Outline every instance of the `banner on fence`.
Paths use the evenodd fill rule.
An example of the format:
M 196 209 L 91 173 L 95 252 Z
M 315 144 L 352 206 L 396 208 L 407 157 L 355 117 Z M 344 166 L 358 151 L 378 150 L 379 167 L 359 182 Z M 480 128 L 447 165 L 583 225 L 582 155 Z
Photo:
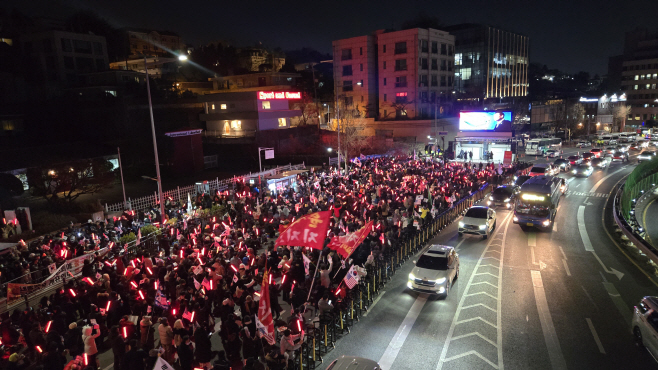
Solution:
M 95 258 L 95 253 L 91 253 L 67 261 L 62 265 L 43 282 L 36 284 L 27 284 L 7 283 L 7 306 L 17 303 L 23 295 L 29 295 L 41 290 L 54 286 L 63 281 L 64 276 L 69 275 L 69 273 L 75 277 L 80 276 L 85 260 L 93 261 Z M 109 251 L 106 247 L 98 251 L 99 256 L 103 256 Z

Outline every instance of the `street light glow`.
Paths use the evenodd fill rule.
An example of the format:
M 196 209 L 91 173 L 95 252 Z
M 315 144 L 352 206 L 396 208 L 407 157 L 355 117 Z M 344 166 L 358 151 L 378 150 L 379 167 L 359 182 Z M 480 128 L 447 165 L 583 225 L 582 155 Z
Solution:
M 328 148 L 327 149 L 328 152 L 332 152 L 333 149 L 330 147 Z
M 178 56 L 178 60 L 180 61 L 184 61 L 188 60 L 188 59 L 187 55 L 182 54 Z

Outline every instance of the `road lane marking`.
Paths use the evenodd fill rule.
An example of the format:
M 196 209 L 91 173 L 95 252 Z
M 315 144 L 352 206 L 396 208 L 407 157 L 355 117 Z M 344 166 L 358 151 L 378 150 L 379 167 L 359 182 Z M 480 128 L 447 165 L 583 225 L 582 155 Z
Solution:
M 478 357 L 487 363 L 495 369 L 503 370 L 502 333 L 502 312 L 501 308 L 502 294 L 502 269 L 504 254 L 504 248 L 507 232 L 510 224 L 512 213 L 509 213 L 503 220 L 500 229 L 502 233 L 497 232 L 487 244 L 478 261 L 465 288 L 455 313 L 448 333 L 446 337 L 436 369 L 441 370 L 444 363 L 468 356 L 473 355 Z M 456 326 L 478 320 L 495 328 L 497 332 L 496 342 L 497 354 L 497 362 L 495 363 L 483 356 L 475 348 L 447 358 L 448 349 L 450 345 L 451 341 L 464 337 L 464 333 L 460 336 L 453 336 Z M 465 307 L 471 307 L 464 304 L 467 297 L 476 297 L 481 295 L 486 296 L 497 300 L 496 313 L 496 322 L 495 324 L 479 316 L 463 320 L 459 320 L 460 314 Z M 497 285 L 488 283 L 492 288 L 496 288 L 497 292 L 495 296 L 487 292 L 482 292 L 469 293 L 471 287 L 481 282 L 473 283 L 474 277 L 478 275 L 490 275 L 498 278 Z M 487 258 L 485 255 L 490 252 L 497 252 L 500 254 L 498 274 L 495 275 L 488 272 L 484 273 L 476 273 L 481 266 L 482 261 Z M 502 236 L 501 245 L 494 245 L 494 241 Z M 489 250 L 490 247 L 500 248 L 500 251 L 496 250 Z
M 568 266 L 567 263 L 566 259 L 564 259 L 562 260 L 565 268 L 565 270 L 568 276 L 571 276 L 571 274 Z
M 368 309 L 363 315 L 365 317 L 369 314 L 374 307 L 380 300 L 382 298 L 386 291 L 382 291 L 378 297 L 373 301 L 372 305 L 369 306 Z
M 113 363 L 109 365 L 102 370 L 107 370 L 113 367 L 114 365 L 114 363 Z
M 623 318 L 629 328 L 631 326 L 632 316 L 632 312 L 623 300 L 620 295 L 614 284 L 607 282 L 603 282 L 604 287 L 611 299 Z
M 534 232 L 529 232 L 527 235 L 528 242 L 528 246 L 531 247 L 535 247 L 536 245 L 536 233 Z
M 560 347 L 559 341 L 553 323 L 548 305 L 544 289 L 540 271 L 535 270 L 531 270 L 531 275 L 535 296 L 536 303 L 539 315 L 540 321 L 550 360 L 553 369 L 567 369 L 567 365 Z
M 578 210 L 577 215 L 577 222 L 580 235 L 584 245 L 586 251 L 594 251 L 590 240 L 586 230 L 584 219 L 584 213 L 586 207 L 581 205 Z
M 625 168 L 620 168 L 620 169 L 614 172 L 609 174 L 601 179 L 594 185 L 590 191 L 591 192 L 596 192 L 596 191 L 601 184 L 606 180 L 615 174 L 625 170 Z
M 534 247 L 530 247 L 531 257 L 532 264 L 538 265 L 536 264 L 538 264 L 536 261 Z
M 427 301 L 427 294 L 420 294 L 416 299 L 397 331 L 390 342 L 385 352 L 378 362 L 383 370 L 389 370 L 391 367 L 410 332 L 423 307 Z
M 592 334 L 597 345 L 599 350 L 602 354 L 606 354 L 606 353 L 601 342 L 599 337 L 596 331 L 590 318 L 586 318 L 586 320 Z
M 562 247 L 560 245 L 559 248 L 565 260 L 567 260 L 568 259 Z
M 461 245 L 466 239 L 467 238 L 463 238 L 454 248 L 456 252 L 457 251 L 458 252 Z

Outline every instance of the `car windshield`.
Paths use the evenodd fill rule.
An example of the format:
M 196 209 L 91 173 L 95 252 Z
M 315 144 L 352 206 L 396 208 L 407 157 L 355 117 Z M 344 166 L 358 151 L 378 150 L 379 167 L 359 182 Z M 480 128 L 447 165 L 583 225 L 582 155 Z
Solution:
M 590 166 L 588 165 L 580 165 L 576 167 L 580 170 L 586 170 L 590 168 Z
M 559 165 L 566 163 L 567 163 L 567 160 L 563 159 L 559 159 L 555 160 L 554 164 Z
M 511 195 L 513 192 L 511 188 L 505 187 L 498 187 L 500 188 L 496 188 L 493 192 L 493 195 Z
M 515 183 L 516 185 L 520 185 L 522 184 L 530 178 L 530 176 L 524 175 L 518 177 Z
M 588 158 L 594 155 L 591 153 L 584 153 L 583 156 L 584 158 Z
M 417 267 L 422 268 L 434 270 L 446 270 L 448 267 L 448 259 L 444 256 L 434 256 L 426 254 L 420 257 L 416 264 Z
M 465 215 L 465 217 L 478 218 L 487 218 L 487 209 L 485 208 L 470 208 Z
M 578 156 L 571 156 L 567 158 L 570 160 L 577 160 L 581 158 Z
M 522 214 L 526 214 L 534 216 L 543 217 L 547 217 L 549 213 L 549 206 L 550 202 L 546 200 L 541 201 L 531 200 L 524 200 L 522 196 L 518 202 L 516 206 L 516 211 Z
M 546 167 L 533 167 L 531 170 L 531 172 L 540 173 L 544 173 L 546 171 Z

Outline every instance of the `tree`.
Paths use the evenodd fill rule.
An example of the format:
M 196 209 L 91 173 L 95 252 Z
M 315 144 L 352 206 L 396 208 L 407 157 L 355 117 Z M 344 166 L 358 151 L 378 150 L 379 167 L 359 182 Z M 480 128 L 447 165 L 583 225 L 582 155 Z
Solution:
M 359 111 L 351 106 L 347 106 L 340 100 L 337 108 L 338 120 L 332 120 L 331 129 L 335 131 L 339 131 L 340 143 L 340 154 L 343 158 L 345 162 L 345 168 L 347 171 L 348 158 L 357 156 L 361 154 L 363 150 L 369 147 L 368 137 L 363 135 L 366 127 L 366 120 Z M 339 127 L 335 126 L 339 123 Z
M 622 132 L 625 126 L 625 121 L 627 117 L 631 114 L 631 106 L 621 103 L 615 106 L 612 111 L 613 121 L 613 125 L 612 132 Z
M 569 131 L 569 139 L 571 138 L 572 132 L 578 128 L 578 124 L 582 122 L 584 116 L 585 110 L 584 106 L 581 103 L 577 102 L 568 107 L 567 114 L 566 127 Z
M 293 104 L 293 109 L 299 109 L 301 113 L 299 117 L 296 121 L 296 126 L 303 126 L 311 124 L 318 124 L 319 120 L 318 119 L 319 112 L 318 109 L 318 104 L 312 100 L 312 98 L 307 94 L 303 94 L 302 100 L 298 102 Z
M 101 159 L 84 159 L 76 161 L 27 169 L 28 182 L 34 193 L 40 195 L 45 199 L 53 206 L 60 206 L 73 203 L 79 197 L 84 194 L 94 194 L 108 187 L 114 181 L 114 176 L 111 171 L 112 165 L 109 161 Z

